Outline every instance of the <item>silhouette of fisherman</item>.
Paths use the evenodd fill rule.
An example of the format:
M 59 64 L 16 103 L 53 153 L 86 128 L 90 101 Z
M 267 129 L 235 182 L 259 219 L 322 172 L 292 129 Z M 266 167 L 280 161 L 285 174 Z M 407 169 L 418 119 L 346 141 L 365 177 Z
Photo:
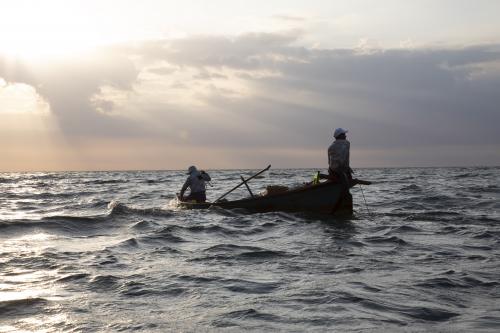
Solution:
M 180 191 L 179 198 L 182 201 L 195 201 L 199 203 L 206 201 L 206 182 L 210 182 L 211 178 L 204 170 L 198 171 L 195 166 L 190 166 L 187 171 L 188 176 Z M 185 192 L 189 187 L 190 191 L 188 196 L 184 197 Z

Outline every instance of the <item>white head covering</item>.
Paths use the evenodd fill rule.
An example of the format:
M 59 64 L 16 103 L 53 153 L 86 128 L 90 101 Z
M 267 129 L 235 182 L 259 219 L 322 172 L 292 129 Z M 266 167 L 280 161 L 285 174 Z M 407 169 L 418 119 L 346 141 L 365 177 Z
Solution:
M 341 135 L 344 134 L 348 133 L 348 130 L 341 128 L 336 128 L 334 132 L 334 137 L 336 138 Z
M 197 169 L 195 166 L 190 166 L 188 169 L 188 170 L 187 174 L 189 175 L 198 170 Z

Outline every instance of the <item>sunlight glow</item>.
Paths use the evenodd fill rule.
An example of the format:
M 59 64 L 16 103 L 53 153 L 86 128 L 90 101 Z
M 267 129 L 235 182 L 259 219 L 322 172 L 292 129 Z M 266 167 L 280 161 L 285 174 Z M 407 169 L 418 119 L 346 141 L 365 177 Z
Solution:
M 75 3 L 69 4 L 64 1 L 17 1 L 5 6 L 0 14 L 0 52 L 13 56 L 25 58 L 38 58 L 46 56 L 60 56 L 80 52 L 96 46 L 111 42 L 102 26 L 97 26 L 91 17 L 87 16 L 83 7 L 84 3 Z
M 7 84 L 4 80 L 0 79 L 0 115 L 26 113 L 36 113 L 41 115 L 50 113 L 50 106 L 36 91 L 32 86 L 21 83 L 15 83 Z
M 85 27 L 70 30 L 66 30 L 61 27 L 51 25 L 47 25 L 31 30 L 24 30 L 18 27 L 14 28 L 14 32 L 2 41 L 1 50 L 10 55 L 25 58 L 37 58 L 45 56 L 50 56 L 67 55 L 84 51 L 105 42 L 99 39 L 98 32 L 89 30 Z

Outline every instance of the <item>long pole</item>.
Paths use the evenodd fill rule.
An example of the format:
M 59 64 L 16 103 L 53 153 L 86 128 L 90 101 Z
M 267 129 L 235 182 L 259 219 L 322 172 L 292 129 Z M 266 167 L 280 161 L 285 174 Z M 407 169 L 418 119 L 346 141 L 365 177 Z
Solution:
M 270 169 L 271 165 L 268 165 L 266 168 L 257 173 L 243 181 L 221 196 L 212 203 L 214 203 L 218 202 L 220 200 L 238 188 L 242 185 L 247 183 L 250 180 L 256 177 L 266 171 Z
M 247 181 L 242 177 L 244 176 L 240 176 L 241 179 L 244 183 L 246 187 L 252 198 L 254 197 L 254 196 L 248 184 L 247 185 Z

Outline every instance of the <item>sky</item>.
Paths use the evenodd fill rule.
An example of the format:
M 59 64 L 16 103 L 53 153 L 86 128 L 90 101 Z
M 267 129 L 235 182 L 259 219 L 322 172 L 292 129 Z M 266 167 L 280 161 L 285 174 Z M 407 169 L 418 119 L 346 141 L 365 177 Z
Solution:
M 208 169 L 260 168 L 270 164 L 275 168 L 327 168 L 327 152 L 335 127 L 346 127 L 351 145 L 351 167 L 470 166 L 500 165 L 500 5 L 499 1 L 430 0 L 330 1 L 301 0 L 125 1 L 54 1 L 0 1 L 0 171 L 117 170 L 183 169 L 192 164 Z

